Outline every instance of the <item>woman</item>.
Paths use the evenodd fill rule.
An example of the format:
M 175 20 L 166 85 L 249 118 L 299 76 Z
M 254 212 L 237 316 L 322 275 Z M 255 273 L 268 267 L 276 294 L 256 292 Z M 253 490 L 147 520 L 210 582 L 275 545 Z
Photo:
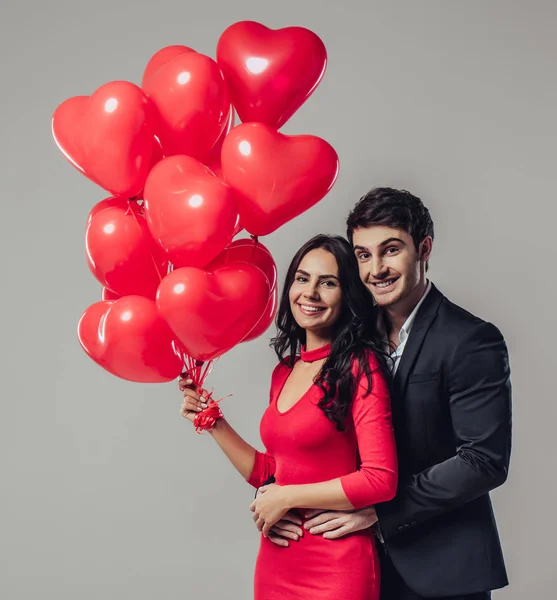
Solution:
M 289 511 L 297 509 L 352 510 L 394 498 L 397 482 L 397 464 L 388 390 L 381 358 L 381 345 L 371 296 L 360 281 L 357 264 L 351 246 L 342 237 L 318 235 L 299 250 L 289 267 L 277 319 L 279 334 L 272 342 L 280 361 L 272 375 L 270 402 L 261 422 L 261 435 L 268 452 L 260 453 L 241 438 L 224 419 L 218 420 L 211 433 L 230 461 L 248 482 L 260 490 L 251 508 L 263 534 L 255 572 L 255 600 L 338 600 L 376 600 L 379 596 L 379 567 L 374 538 L 368 529 L 334 541 L 308 534 L 286 548 L 272 543 L 267 537 L 272 526 Z M 202 396 L 187 387 L 189 381 L 182 379 L 179 384 L 184 393 L 183 415 L 191 421 L 205 404 Z M 271 475 L 275 476 L 276 484 L 264 485 Z

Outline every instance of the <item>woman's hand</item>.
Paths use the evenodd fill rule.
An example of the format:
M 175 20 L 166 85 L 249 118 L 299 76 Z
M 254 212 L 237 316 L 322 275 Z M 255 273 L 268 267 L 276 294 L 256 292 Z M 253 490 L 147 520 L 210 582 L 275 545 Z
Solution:
M 188 375 L 183 373 L 179 381 L 179 388 L 183 393 L 183 403 L 180 410 L 182 416 L 191 422 L 193 422 L 197 414 L 207 407 L 206 399 L 203 395 L 205 391 L 202 388 L 196 389 L 191 379 L 186 376 Z
M 250 510 L 254 513 L 254 520 L 259 530 L 267 537 L 272 527 L 293 507 L 290 502 L 288 491 L 288 486 L 282 486 L 275 484 L 271 484 L 260 488 L 257 497 L 250 506 Z

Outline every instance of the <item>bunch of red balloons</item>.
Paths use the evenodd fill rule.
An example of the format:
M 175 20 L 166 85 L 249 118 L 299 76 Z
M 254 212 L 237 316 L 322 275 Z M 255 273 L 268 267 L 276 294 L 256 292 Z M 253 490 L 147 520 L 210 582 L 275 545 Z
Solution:
M 83 349 L 98 364 L 117 377 L 136 382 L 166 382 L 178 377 L 185 366 L 201 384 L 207 365 L 239 343 L 256 338 L 269 328 L 277 309 L 277 269 L 271 253 L 257 238 L 268 235 L 321 200 L 333 186 L 338 174 L 338 155 L 328 142 L 311 135 L 283 135 L 278 130 L 314 91 L 324 75 L 327 59 L 325 46 L 316 34 L 300 26 L 273 30 L 255 22 L 243 21 L 226 28 L 218 40 L 215 60 L 184 45 L 161 48 L 147 63 L 140 86 L 124 80 L 105 83 L 90 96 L 74 96 L 61 103 L 53 114 L 52 131 L 57 147 L 74 167 L 112 195 L 93 207 L 87 221 L 85 240 L 87 265 L 103 287 L 102 300 L 85 309 L 78 324 L 78 338 Z M 233 239 L 245 229 L 251 238 Z M 242 123 L 235 126 L 235 112 Z

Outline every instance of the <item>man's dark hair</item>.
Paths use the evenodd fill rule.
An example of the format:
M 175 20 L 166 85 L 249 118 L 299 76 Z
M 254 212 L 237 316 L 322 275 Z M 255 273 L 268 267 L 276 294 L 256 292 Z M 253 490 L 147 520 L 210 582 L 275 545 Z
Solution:
M 425 237 L 429 236 L 434 239 L 434 224 L 428 209 L 424 205 L 419 197 L 413 195 L 407 191 L 384 187 L 372 189 L 359 200 L 347 218 L 347 236 L 351 244 L 353 243 L 353 233 L 355 229 L 366 228 L 376 225 L 382 225 L 406 231 L 413 239 L 416 250 Z
M 383 225 L 393 228 L 404 229 L 413 239 L 417 250 L 423 238 L 430 236 L 434 239 L 434 225 L 428 209 L 424 205 L 419 197 L 412 195 L 409 191 L 383 187 L 372 189 L 360 199 L 348 216 L 347 221 L 347 238 L 352 243 L 354 229 L 370 227 L 374 225 Z

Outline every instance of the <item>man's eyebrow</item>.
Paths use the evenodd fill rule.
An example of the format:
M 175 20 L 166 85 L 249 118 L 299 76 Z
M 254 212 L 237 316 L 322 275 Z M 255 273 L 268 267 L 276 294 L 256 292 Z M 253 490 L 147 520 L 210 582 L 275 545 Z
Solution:
M 390 237 L 383 241 L 378 244 L 379 248 L 394 242 L 398 242 L 404 245 L 406 245 L 406 244 L 402 239 L 395 237 Z M 355 245 L 354 248 L 355 251 L 359 250 L 361 251 L 370 252 L 370 250 L 366 247 L 358 245 Z
M 398 242 L 404 245 L 406 245 L 406 244 L 402 239 L 395 237 L 390 237 L 379 244 L 379 246 L 384 246 L 389 244 L 390 243 L 394 242 Z

